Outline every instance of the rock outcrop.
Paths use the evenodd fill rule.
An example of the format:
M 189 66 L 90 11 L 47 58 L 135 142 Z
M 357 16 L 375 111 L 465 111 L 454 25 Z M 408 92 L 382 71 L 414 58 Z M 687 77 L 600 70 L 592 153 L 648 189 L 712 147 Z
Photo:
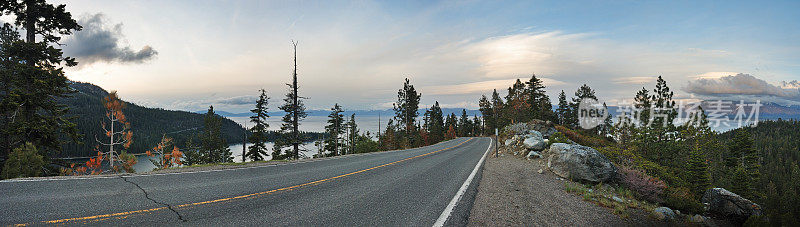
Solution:
M 708 211 L 714 213 L 727 216 L 738 221 L 744 221 L 752 215 L 761 215 L 762 213 L 761 207 L 757 204 L 723 188 L 711 188 L 705 192 L 702 198 L 702 202 L 708 206 Z
M 674 211 L 671 209 L 667 207 L 658 207 L 653 210 L 651 214 L 655 219 L 662 221 L 672 221 L 676 219 L 676 215 Z
M 617 169 L 611 161 L 593 148 L 580 145 L 576 145 L 561 143 L 553 143 L 546 154 L 547 158 L 547 167 L 553 172 L 561 177 L 578 181 L 593 183 L 606 182 L 611 181 L 616 175 Z
M 533 130 L 529 130 L 527 134 L 524 135 L 523 145 L 524 145 L 527 150 L 537 151 L 541 151 L 545 149 L 546 145 L 546 143 L 541 133 L 537 131 Z
M 551 121 L 544 121 L 535 119 L 530 122 L 526 123 L 517 123 L 507 126 L 503 129 L 505 133 L 507 133 L 510 135 L 522 135 L 526 134 L 531 130 L 539 132 L 544 138 L 548 138 L 554 133 L 558 132 L 554 127 Z

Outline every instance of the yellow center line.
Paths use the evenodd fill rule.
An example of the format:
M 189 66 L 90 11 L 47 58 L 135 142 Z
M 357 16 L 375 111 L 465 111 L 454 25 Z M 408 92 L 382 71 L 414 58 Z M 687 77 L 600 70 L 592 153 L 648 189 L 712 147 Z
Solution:
M 177 208 L 185 208 L 199 205 L 208 204 L 241 199 L 263 195 L 271 194 L 276 192 L 287 191 L 306 186 L 314 185 L 340 178 L 361 173 L 418 158 L 426 156 L 457 147 L 473 139 L 472 137 L 456 145 L 430 152 L 388 163 L 357 171 L 319 180 L 296 185 L 272 190 L 238 196 L 185 204 L 173 206 Z M 169 207 L 159 207 L 155 208 L 115 213 L 82 217 L 70 218 L 46 221 L 42 221 L 43 224 L 52 224 L 69 222 L 74 221 L 88 221 L 113 217 L 120 218 L 130 215 L 148 213 L 166 209 Z M 27 224 L 19 224 L 23 226 Z

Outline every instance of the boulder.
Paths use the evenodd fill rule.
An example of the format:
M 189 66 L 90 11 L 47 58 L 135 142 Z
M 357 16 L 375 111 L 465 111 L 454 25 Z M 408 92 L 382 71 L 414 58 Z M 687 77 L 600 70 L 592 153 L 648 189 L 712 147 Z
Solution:
M 505 146 L 509 146 L 513 145 L 516 141 L 513 139 L 509 139 L 505 140 L 504 144 Z
M 593 148 L 580 145 L 567 144 L 563 143 L 555 143 L 550 146 L 548 153 L 547 167 L 551 169 L 556 174 L 564 178 L 572 179 L 572 180 L 592 183 L 607 182 L 613 179 L 616 175 L 617 169 L 610 160 Z
M 651 214 L 655 219 L 662 221 L 672 221 L 676 219 L 676 215 L 673 211 L 673 210 L 667 207 L 658 207 L 653 210 Z
M 506 126 L 503 130 L 511 135 L 522 135 L 527 133 L 527 132 L 532 130 L 540 132 L 544 138 L 549 138 L 553 134 L 557 132 L 552 122 L 535 119 L 530 122 L 526 123 L 517 123 Z
M 538 153 L 535 151 L 530 151 L 526 156 L 527 159 L 531 159 L 542 158 L 542 155 Z
M 523 141 L 523 145 L 524 145 L 526 149 L 536 151 L 541 151 L 545 149 L 546 145 L 546 143 L 543 138 L 541 133 L 537 132 L 539 131 L 530 130 L 527 134 L 524 135 L 525 139 Z
M 705 223 L 707 220 L 707 218 L 701 215 L 697 214 L 696 214 L 690 218 L 690 222 L 697 223 Z
M 707 204 L 709 212 L 715 213 L 729 217 L 739 221 L 744 221 L 752 215 L 760 216 L 762 213 L 761 207 L 757 204 L 723 188 L 711 188 L 706 191 L 702 197 L 701 201 L 705 204 Z

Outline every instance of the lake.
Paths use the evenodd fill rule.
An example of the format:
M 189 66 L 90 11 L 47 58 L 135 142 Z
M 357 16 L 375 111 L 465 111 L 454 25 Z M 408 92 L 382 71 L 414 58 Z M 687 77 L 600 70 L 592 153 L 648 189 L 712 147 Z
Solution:
M 300 130 L 310 132 L 324 132 L 324 128 L 327 124 L 328 116 L 309 116 L 300 122 Z M 364 133 L 368 131 L 373 135 L 378 132 L 378 116 L 361 116 L 355 115 L 356 123 L 361 133 Z M 281 123 L 281 116 L 276 117 L 271 117 L 266 120 L 269 125 L 268 130 L 279 130 Z M 253 124 L 248 117 L 226 117 L 241 125 L 246 125 L 251 128 Z M 381 131 L 385 130 L 388 121 L 391 116 L 381 116 Z M 346 120 L 349 120 L 349 116 L 346 116 Z

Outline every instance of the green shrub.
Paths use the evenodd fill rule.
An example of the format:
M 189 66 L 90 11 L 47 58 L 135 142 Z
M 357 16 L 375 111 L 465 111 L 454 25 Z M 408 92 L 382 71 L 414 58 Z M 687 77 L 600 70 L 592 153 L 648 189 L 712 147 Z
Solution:
M 569 144 L 570 143 L 568 138 L 562 133 L 561 132 L 557 132 L 555 133 L 549 137 L 548 142 L 548 148 L 551 144 L 556 143 L 565 143 Z
M 679 210 L 684 211 L 695 214 L 703 212 L 703 205 L 699 201 L 689 189 L 684 187 L 677 188 L 667 188 L 667 195 L 665 200 L 665 204 L 669 207 Z
M 22 177 L 39 177 L 45 165 L 44 159 L 38 152 L 35 146 L 29 142 L 17 148 L 16 148 L 10 153 L 8 158 L 5 163 L 2 174 L 2 178 L 6 179 Z
M 580 133 L 579 131 L 569 129 L 563 126 L 557 125 L 555 129 L 560 132 L 568 138 L 573 141 L 581 145 L 593 147 L 600 147 L 613 145 L 612 143 L 605 139 L 595 135 L 587 134 Z

